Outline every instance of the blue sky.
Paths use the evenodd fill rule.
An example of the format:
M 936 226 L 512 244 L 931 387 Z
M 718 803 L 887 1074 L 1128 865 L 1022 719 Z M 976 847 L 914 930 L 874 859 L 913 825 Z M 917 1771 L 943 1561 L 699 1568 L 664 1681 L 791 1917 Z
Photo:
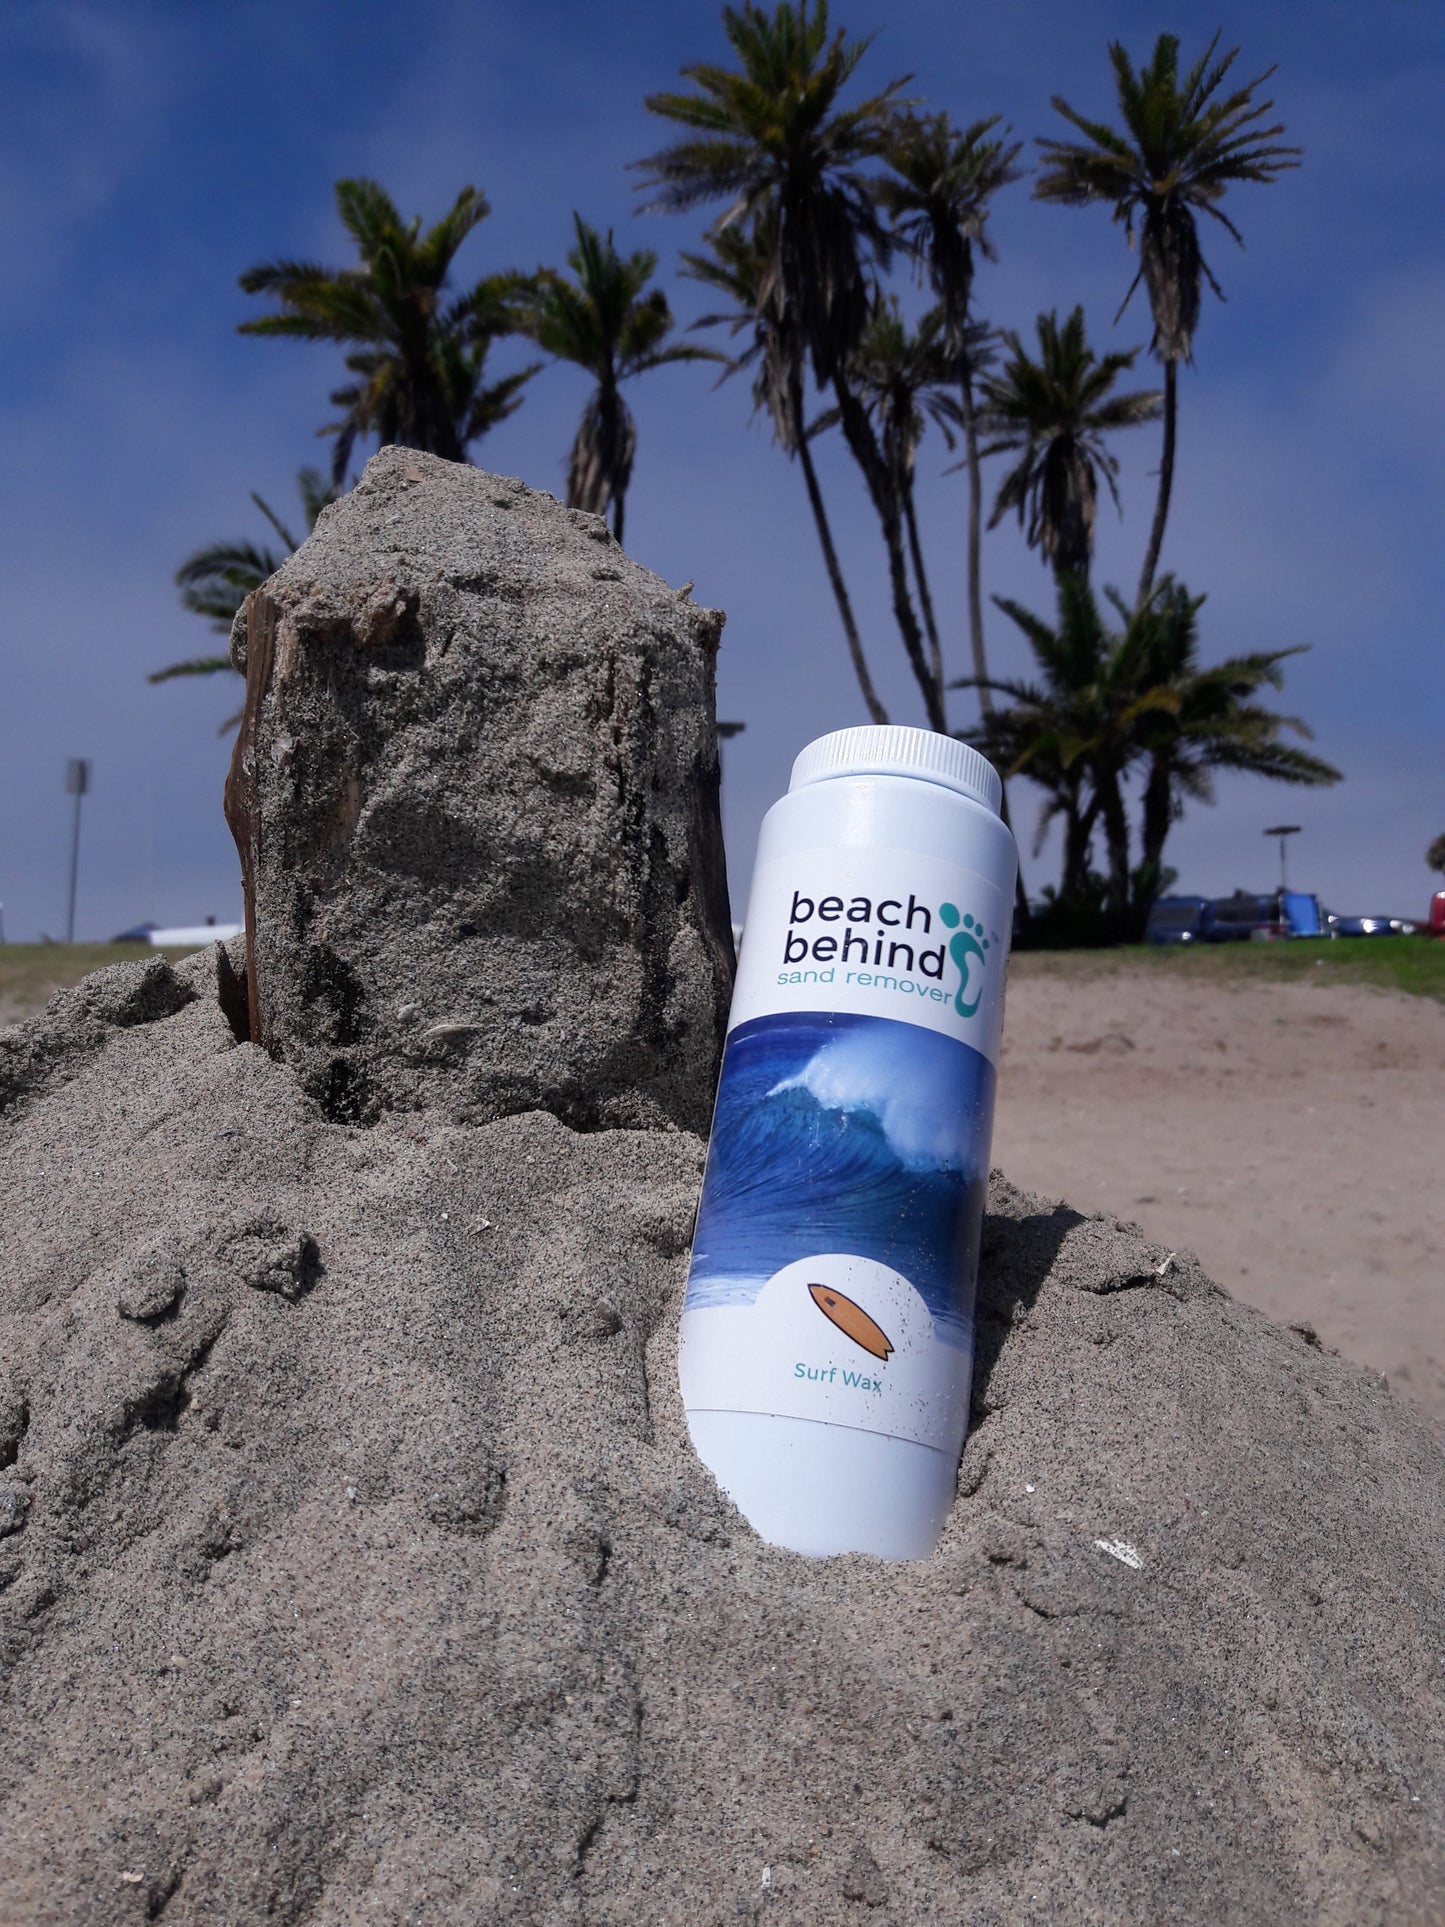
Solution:
M 131 922 L 235 915 L 240 883 L 219 803 L 229 745 L 216 734 L 240 687 L 228 677 L 148 687 L 147 670 L 212 646 L 204 625 L 178 608 L 171 574 L 189 550 L 220 535 L 264 535 L 248 491 L 294 511 L 294 470 L 328 451 L 314 436 L 338 362 L 331 348 L 239 338 L 241 268 L 278 253 L 345 260 L 330 189 L 340 174 L 375 175 L 408 211 L 435 218 L 466 182 L 484 189 L 495 209 L 459 258 L 463 275 L 563 260 L 574 208 L 629 246 L 652 246 L 680 320 L 704 311 L 704 295 L 673 272 L 694 224 L 638 214 L 628 163 L 669 137 L 641 105 L 689 60 L 724 54 L 719 8 L 706 4 L 612 6 L 215 0 L 209 5 L 10 0 L 0 15 L 0 425 L 5 497 L 0 523 L 0 900 L 11 941 L 63 929 L 68 831 L 65 758 L 90 756 L 77 935 L 102 938 Z M 1163 563 L 1209 597 L 1202 618 L 1206 655 L 1305 642 L 1284 696 L 1348 780 L 1323 794 L 1230 779 L 1174 833 L 1182 888 L 1265 887 L 1275 872 L 1265 824 L 1301 822 L 1290 876 L 1342 910 L 1420 912 L 1432 886 L 1422 852 L 1445 826 L 1440 639 L 1445 270 L 1440 248 L 1444 43 L 1438 10 L 1406 0 L 1191 8 L 1033 0 L 991 10 L 938 0 L 854 1 L 834 14 L 854 34 L 882 29 L 862 71 L 877 84 L 912 72 L 915 93 L 964 121 L 998 111 L 1026 138 L 1056 129 L 1050 94 L 1104 115 L 1113 107 L 1105 45 L 1116 36 L 1141 58 L 1162 29 L 1181 32 L 1188 56 L 1218 25 L 1248 74 L 1279 62 L 1271 91 L 1306 164 L 1271 187 L 1237 189 L 1228 204 L 1249 245 L 1205 237 L 1228 303 L 1207 299 L 1193 366 L 1182 373 L 1178 473 Z M 746 388 L 683 366 L 638 385 L 639 455 L 627 516 L 630 552 L 729 615 L 720 664 L 720 712 L 748 724 L 725 751 L 725 823 L 738 914 L 760 816 L 809 737 L 862 719 L 797 474 L 749 421 Z M 999 197 L 992 227 L 1000 258 L 977 282 L 984 314 L 1027 333 L 1039 308 L 1083 302 L 1098 346 L 1147 341 L 1143 303 L 1110 326 L 1133 267 L 1107 214 L 1036 205 L 1024 184 Z M 828 451 L 822 473 L 876 671 L 895 721 L 921 720 L 889 621 L 877 528 L 845 461 Z M 561 368 L 538 377 L 520 414 L 475 450 L 481 464 L 559 493 L 585 378 Z M 952 663 L 963 673 L 962 481 L 937 443 L 922 452 L 927 540 Z M 1133 585 L 1148 527 L 1157 444 L 1148 428 L 1122 439 L 1124 521 L 1102 508 L 1095 580 Z M 985 588 L 1048 610 L 1049 580 L 1010 524 L 985 543 Z M 1002 673 L 1025 666 L 1007 621 L 989 610 L 990 658 Z M 1024 841 L 1031 889 L 1054 874 Z

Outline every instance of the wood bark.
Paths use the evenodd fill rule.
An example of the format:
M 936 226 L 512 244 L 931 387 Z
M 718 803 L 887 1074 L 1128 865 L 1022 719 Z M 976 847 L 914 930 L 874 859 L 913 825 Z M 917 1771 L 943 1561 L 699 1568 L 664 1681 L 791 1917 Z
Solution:
M 249 1039 L 260 1042 L 262 1033 L 255 942 L 255 878 L 260 856 L 261 825 L 256 766 L 256 736 L 260 709 L 269 688 L 275 652 L 276 611 L 263 589 L 257 589 L 247 596 L 241 614 L 246 636 L 245 698 L 224 791 L 224 813 L 238 850 L 243 885 L 246 1000 Z

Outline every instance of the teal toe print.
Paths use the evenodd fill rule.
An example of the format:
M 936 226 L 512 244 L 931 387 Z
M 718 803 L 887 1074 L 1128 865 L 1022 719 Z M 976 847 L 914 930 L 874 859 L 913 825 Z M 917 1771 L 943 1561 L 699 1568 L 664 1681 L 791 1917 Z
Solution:
M 967 1018 L 976 1012 L 982 997 L 982 984 L 969 1001 L 964 1000 L 968 990 L 971 964 L 976 958 L 982 965 L 990 942 L 982 934 L 983 926 L 970 915 L 962 915 L 954 904 L 945 902 L 940 905 L 939 916 L 944 925 L 955 932 L 949 942 L 950 955 L 960 971 L 961 981 L 955 996 L 955 1007 L 960 1016 Z

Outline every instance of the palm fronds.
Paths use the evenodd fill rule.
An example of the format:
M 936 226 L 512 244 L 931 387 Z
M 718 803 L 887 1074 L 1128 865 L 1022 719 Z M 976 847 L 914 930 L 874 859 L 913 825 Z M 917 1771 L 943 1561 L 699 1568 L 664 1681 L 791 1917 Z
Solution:
M 1037 317 L 1038 359 L 1031 357 L 1016 333 L 1003 333 L 1009 356 L 1001 372 L 981 384 L 980 429 L 988 439 L 983 455 L 1009 454 L 1018 458 L 999 486 L 990 521 L 991 528 L 1013 510 L 1029 542 L 1056 571 L 1087 576 L 1093 549 L 1098 482 L 1101 477 L 1118 507 L 1117 460 L 1104 437 L 1159 417 L 1163 399 L 1158 391 L 1113 392 L 1118 378 L 1132 368 L 1138 349 L 1097 356 L 1087 342 L 1081 305 L 1060 325 L 1055 311 Z
M 620 256 L 611 231 L 604 237 L 574 213 L 575 244 L 566 258 L 575 280 L 548 270 L 535 275 L 526 289 L 519 291 L 514 306 L 515 326 L 549 354 L 583 368 L 596 380 L 569 456 L 567 494 L 569 505 L 600 514 L 612 506 L 615 534 L 623 537 L 625 500 L 636 452 L 636 425 L 620 384 L 668 364 L 691 361 L 725 361 L 716 351 L 693 344 L 666 341 L 674 323 L 665 293 L 647 287 L 657 268 L 657 255 L 647 248 Z
M 235 617 L 247 595 L 264 584 L 299 545 L 288 527 L 260 493 L 253 492 L 251 499 L 284 546 L 280 554 L 270 547 L 247 539 L 211 543 L 193 553 L 178 567 L 175 577 L 183 607 L 206 618 L 215 632 L 229 635 Z M 338 489 L 326 483 L 318 470 L 307 466 L 298 472 L 297 483 L 308 533 L 323 510 L 338 498 Z M 177 678 L 226 672 L 233 668 L 229 654 L 186 659 L 149 674 L 149 683 L 160 683 Z M 222 725 L 222 734 L 239 720 L 234 716 Z
M 1153 350 L 1161 360 L 1189 360 L 1198 319 L 1202 278 L 1223 295 L 1199 248 L 1195 212 L 1217 220 L 1242 247 L 1242 236 L 1219 204 L 1231 184 L 1271 181 L 1300 163 L 1301 148 L 1281 144 L 1282 122 L 1262 127 L 1275 102 L 1253 97 L 1274 71 L 1272 67 L 1228 94 L 1218 93 L 1240 50 L 1215 58 L 1219 34 L 1180 82 L 1178 36 L 1159 35 L 1150 62 L 1135 69 L 1121 43 L 1111 43 L 1110 55 L 1124 132 L 1078 113 L 1061 95 L 1053 98 L 1054 109 L 1086 138 L 1079 142 L 1044 137 L 1038 143 L 1045 164 L 1033 190 L 1038 198 L 1067 205 L 1108 204 L 1133 246 L 1137 232 L 1141 267 L 1124 299 L 1126 305 L 1141 276 L 1146 282 L 1154 318 Z
M 336 183 L 337 212 L 361 259 L 358 266 L 337 269 L 310 262 L 274 261 L 248 269 L 239 279 L 244 292 L 272 297 L 277 308 L 239 324 L 242 334 L 333 341 L 349 349 L 344 362 L 351 379 L 330 394 L 341 415 L 319 432 L 335 436 L 332 479 L 340 487 L 358 441 L 371 436 L 463 461 L 471 444 L 514 410 L 535 366 L 493 384 L 486 380 L 487 353 L 494 340 L 514 330 L 513 302 L 521 278 L 510 274 L 487 276 L 457 295 L 450 295 L 453 263 L 463 243 L 490 211 L 484 194 L 465 186 L 442 218 L 424 230 L 419 216 L 407 222 L 378 182 L 352 177 Z

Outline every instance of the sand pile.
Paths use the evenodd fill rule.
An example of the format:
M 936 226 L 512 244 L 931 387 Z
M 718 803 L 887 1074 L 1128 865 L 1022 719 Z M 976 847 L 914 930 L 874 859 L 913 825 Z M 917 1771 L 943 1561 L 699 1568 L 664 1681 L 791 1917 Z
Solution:
M 429 835 L 442 865 L 389 884 L 362 829 L 461 621 L 441 590 L 404 663 L 366 664 L 368 585 L 403 567 L 374 498 L 344 617 L 318 638 L 292 622 L 313 722 L 372 743 L 324 862 L 307 830 L 333 809 L 324 781 L 291 786 L 252 676 L 248 742 L 263 760 L 240 817 L 252 864 L 254 947 L 101 971 L 0 1042 L 0 1921 L 59 1923 L 848 1921 L 1427 1920 L 1445 1889 L 1445 1724 L 1438 1667 L 1445 1610 L 1445 1457 L 1425 1422 L 1374 1378 L 1245 1309 L 1130 1227 L 1043 1204 L 996 1180 L 985 1238 L 974 1424 L 945 1541 L 927 1563 L 810 1562 L 761 1546 L 691 1454 L 676 1386 L 676 1332 L 703 1142 L 680 1128 L 573 1128 L 703 1109 L 722 952 L 706 938 L 707 763 L 695 704 L 659 701 L 648 784 L 625 790 L 635 864 L 587 938 L 611 997 L 528 1021 L 515 999 L 524 948 L 557 985 L 577 981 L 572 900 L 525 889 L 536 840 L 492 845 L 489 946 L 439 935 L 466 892 L 447 837 L 471 806 L 455 764 Z M 585 880 L 618 788 L 580 782 L 535 789 Z M 628 594 L 613 653 L 687 648 L 620 560 L 597 594 Z M 391 1001 L 404 974 L 411 1002 L 478 1026 L 455 1057 L 418 1051 Z M 563 752 L 591 783 L 613 740 L 584 702 Z M 360 994 L 342 1009 L 311 965 L 324 950 L 351 969 Z M 303 902 L 268 854 L 287 839 L 316 886 Z M 657 991 L 666 1048 L 640 1028 L 636 1000 Z M 378 919 L 372 939 L 340 880 L 350 876 Z M 401 902 L 422 921 L 417 943 L 382 913 Z M 525 604 L 515 573 L 486 591 Z
M 207 958 L 102 972 L 12 1037 L 9 1065 L 53 1065 L 5 1115 L 0 1510 L 0 1920 L 61 1922 L 834 1920 L 1429 1919 L 1442 1893 L 1442 1455 L 1422 1420 L 1372 1378 L 1271 1325 L 1129 1230 L 994 1187 L 976 1405 L 957 1506 L 939 1554 L 919 1566 L 807 1562 L 760 1546 L 691 1456 L 675 1386 L 675 1336 L 701 1143 L 686 1133 L 574 1132 L 539 1112 L 473 1128 L 390 1114 L 368 1131 L 334 1123 L 262 1049 L 234 1041 Z

